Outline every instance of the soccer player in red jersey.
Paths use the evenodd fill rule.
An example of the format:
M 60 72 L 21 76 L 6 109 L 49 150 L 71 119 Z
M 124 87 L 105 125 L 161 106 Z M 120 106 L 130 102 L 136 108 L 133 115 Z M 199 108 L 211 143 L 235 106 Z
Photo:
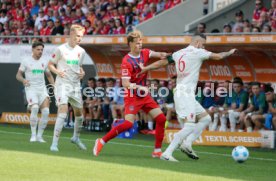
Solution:
M 142 49 L 142 33 L 139 31 L 134 31 L 129 33 L 127 37 L 127 43 L 130 48 L 130 52 L 123 58 L 121 66 L 122 82 L 123 87 L 127 89 L 126 97 L 124 97 L 125 105 L 125 121 L 121 124 L 117 126 L 112 128 L 104 137 L 97 139 L 94 146 L 93 153 L 97 157 L 105 144 L 119 134 L 131 128 L 135 119 L 136 115 L 140 109 L 149 114 L 156 122 L 155 147 L 151 157 L 158 158 L 162 155 L 161 149 L 164 133 L 164 127 L 166 118 L 158 105 L 149 94 L 149 90 L 146 85 L 147 72 L 137 77 L 137 75 L 141 70 L 138 64 L 142 63 L 147 66 L 150 58 L 166 58 L 169 54 L 162 52 L 155 52 L 151 50 L 147 49 Z

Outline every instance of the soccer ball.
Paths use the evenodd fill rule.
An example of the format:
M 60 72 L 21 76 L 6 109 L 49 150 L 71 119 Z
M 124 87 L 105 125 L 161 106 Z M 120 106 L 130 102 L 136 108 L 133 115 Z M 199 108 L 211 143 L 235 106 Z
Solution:
M 249 156 L 249 152 L 247 148 L 243 146 L 238 146 L 234 148 L 232 152 L 232 157 L 236 162 L 241 163 L 245 162 L 248 158 Z

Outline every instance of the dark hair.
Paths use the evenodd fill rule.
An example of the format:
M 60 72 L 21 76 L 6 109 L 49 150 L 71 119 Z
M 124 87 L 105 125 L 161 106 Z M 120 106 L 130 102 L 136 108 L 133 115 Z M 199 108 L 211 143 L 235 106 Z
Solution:
M 42 46 L 44 49 L 44 44 L 41 42 L 37 41 L 32 44 L 32 48 L 36 48 L 38 46 Z
M 96 82 L 96 79 L 92 77 L 87 80 L 90 81 Z
M 200 23 L 197 25 L 202 25 L 204 29 L 206 28 L 206 24 L 204 23 Z
M 154 79 L 150 81 L 154 81 L 158 84 L 161 82 L 157 79 Z
M 97 81 L 99 82 L 106 83 L 106 79 L 104 78 L 99 78 Z
M 114 83 L 117 81 L 113 78 L 109 78 L 105 81 L 107 82 L 111 82 L 110 81 Z
M 256 86 L 260 87 L 262 85 L 258 82 L 251 82 L 251 86 Z
M 270 92 L 274 93 L 274 89 L 269 85 L 265 85 L 264 90 L 265 93 Z
M 239 85 L 243 86 L 243 81 L 241 80 L 235 80 L 234 79 L 233 84 L 241 84 Z

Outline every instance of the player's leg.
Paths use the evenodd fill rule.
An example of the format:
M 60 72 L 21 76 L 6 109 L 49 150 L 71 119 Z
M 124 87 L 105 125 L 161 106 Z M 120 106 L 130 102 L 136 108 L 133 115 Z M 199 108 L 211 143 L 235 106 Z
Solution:
M 83 110 L 80 105 L 80 103 L 77 107 L 76 105 L 71 103 L 74 113 L 75 116 L 74 129 L 73 137 L 71 138 L 71 142 L 77 145 L 80 149 L 85 150 L 87 150 L 86 146 L 81 142 L 80 137 L 80 133 L 82 128 L 83 122 L 83 116 L 82 114 Z
M 253 115 L 252 117 L 252 121 L 254 124 L 256 129 L 259 130 L 263 129 L 265 120 L 265 115 Z
M 38 98 L 37 94 L 35 90 L 31 90 L 30 88 L 26 88 L 26 98 L 28 102 L 28 107 L 30 107 L 31 112 L 30 116 L 30 120 L 31 134 L 30 142 L 35 142 L 36 140 L 37 131 L 38 117 L 39 107 L 38 102 Z
M 244 120 L 245 120 L 245 124 L 247 132 L 252 132 L 253 130 L 253 124 L 252 117 L 249 115 L 247 115 Z
M 245 131 L 244 130 L 245 123 L 246 119 L 244 118 L 246 118 L 246 114 L 243 112 L 241 112 L 239 118 L 240 127 L 238 131 L 241 132 Z
M 163 160 L 172 161 L 178 161 L 172 157 L 173 152 L 174 152 L 188 135 L 191 134 L 194 129 L 195 125 L 195 123 L 193 122 L 187 122 L 187 119 L 177 118 L 183 122 L 183 128 L 181 130 L 174 134 L 174 137 L 170 144 L 167 148 L 163 153 L 160 158 Z
M 142 109 L 147 113 L 153 118 L 156 123 L 155 132 L 155 148 L 152 154 L 152 157 L 160 157 L 162 153 L 162 151 L 161 149 L 164 136 L 165 126 L 166 118 L 164 114 L 159 107 L 155 108 L 154 108 L 149 111 L 148 112 L 148 108 L 153 107 L 155 107 L 154 103 L 155 104 L 157 105 L 155 106 L 159 106 L 152 100 L 153 101 L 149 103 Z
M 241 113 L 239 112 L 231 111 L 233 112 L 229 112 L 229 116 L 230 126 L 230 130 L 231 132 L 235 132 L 236 130 L 236 125 L 239 121 L 239 118 Z
M 196 118 L 197 122 L 192 133 L 188 136 L 181 146 L 180 149 L 186 153 L 189 157 L 193 159 L 197 159 L 199 158 L 195 153 L 192 148 L 192 144 L 195 140 L 199 138 L 201 134 L 211 122 L 211 118 L 210 116 L 201 105 L 197 102 L 195 102 Z
M 36 138 L 37 133 L 38 117 L 39 108 L 38 104 L 34 104 L 32 105 L 31 106 L 31 112 L 30 119 L 31 135 L 30 142 L 34 142 L 38 140 Z
M 118 125 L 114 127 L 103 137 L 96 140 L 95 143 L 93 150 L 93 152 L 94 156 L 98 156 L 102 149 L 105 144 L 106 143 L 117 136 L 118 135 L 123 132 L 129 129 L 133 126 L 133 123 L 135 119 L 136 115 L 134 114 L 126 114 L 125 117 L 125 121 L 121 124 Z
M 218 112 L 216 110 L 213 114 L 213 124 L 212 122 L 210 131 L 216 131 L 216 130 L 218 126 L 219 117 L 220 117 Z
M 227 130 L 227 117 L 228 117 L 230 116 L 225 113 L 221 113 L 223 114 L 220 114 L 220 126 L 219 131 L 224 132 Z
M 41 118 L 38 124 L 37 141 L 42 142 L 40 143 L 44 143 L 45 142 L 43 138 L 42 137 L 44 131 L 46 127 L 48 122 L 49 110 L 49 106 L 50 102 L 49 97 L 46 97 L 42 103 L 40 107 L 41 113 Z
M 68 108 L 68 107 L 67 103 L 63 103 L 65 104 L 61 104 L 58 106 L 58 110 L 57 117 L 54 129 L 53 139 L 52 144 L 50 148 L 51 151 L 59 151 L 58 148 L 58 143 L 62 129 L 63 129 L 64 122 L 67 116 Z

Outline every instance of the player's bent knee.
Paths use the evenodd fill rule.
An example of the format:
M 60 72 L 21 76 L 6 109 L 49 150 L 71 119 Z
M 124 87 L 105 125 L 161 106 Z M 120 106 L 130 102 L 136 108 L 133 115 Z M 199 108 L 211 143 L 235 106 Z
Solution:
M 198 122 L 205 123 L 203 124 L 209 125 L 210 124 L 212 120 L 211 116 L 207 114 L 207 115 L 201 118 L 201 120 L 200 118 Z
M 46 107 L 42 109 L 41 110 L 42 115 L 49 115 L 49 109 L 50 108 Z
M 32 105 L 31 110 L 33 112 L 38 112 L 39 110 L 39 106 L 37 104 L 33 104 L 35 105 Z

